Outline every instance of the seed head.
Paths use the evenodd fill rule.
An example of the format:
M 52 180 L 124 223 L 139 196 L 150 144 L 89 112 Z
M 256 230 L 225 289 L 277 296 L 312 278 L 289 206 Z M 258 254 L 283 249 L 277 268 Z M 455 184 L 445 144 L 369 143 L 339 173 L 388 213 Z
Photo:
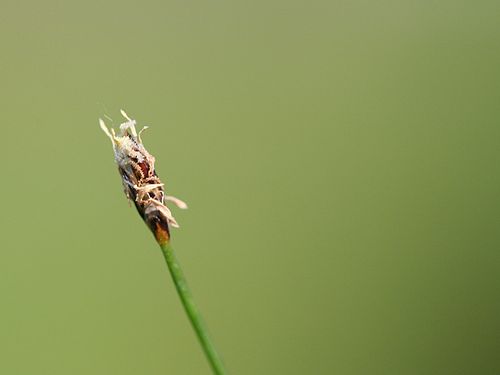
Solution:
M 126 195 L 129 200 L 133 201 L 140 215 L 151 230 L 160 244 L 168 242 L 170 238 L 169 226 L 180 227 L 164 202 L 169 201 L 183 209 L 187 208 L 186 203 L 172 196 L 165 196 L 164 187 L 155 170 L 155 158 L 144 148 L 141 138 L 142 132 L 148 128 L 144 127 L 138 134 L 135 127 L 136 121 L 130 118 L 122 109 L 121 113 L 127 120 L 120 125 L 120 134 L 117 136 L 113 128 L 108 129 L 103 120 L 99 119 L 100 127 L 111 140 L 116 161 Z

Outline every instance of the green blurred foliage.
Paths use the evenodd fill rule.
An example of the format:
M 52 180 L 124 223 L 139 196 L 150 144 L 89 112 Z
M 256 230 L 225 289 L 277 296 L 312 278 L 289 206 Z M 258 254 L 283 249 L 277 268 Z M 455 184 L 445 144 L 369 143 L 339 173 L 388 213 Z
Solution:
M 173 232 L 175 247 L 206 319 L 231 374 L 440 374 L 500 374 L 499 344 L 500 147 L 500 37 L 498 1 L 196 1 L 24 2 L 3 0 L 0 15 L 3 164 L 0 269 L 0 373 L 12 375 L 209 374 L 209 369 L 177 298 L 158 247 L 123 194 L 109 141 L 98 128 L 97 118 L 106 114 L 118 124 L 120 107 L 151 129 L 143 136 L 170 193 L 188 201 L 190 210 L 174 213 L 182 228 Z

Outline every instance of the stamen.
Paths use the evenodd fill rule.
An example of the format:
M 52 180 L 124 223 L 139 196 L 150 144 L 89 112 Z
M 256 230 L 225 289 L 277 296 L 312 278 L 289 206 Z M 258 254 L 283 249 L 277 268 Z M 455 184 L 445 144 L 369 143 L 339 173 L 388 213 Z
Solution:
M 129 121 L 127 122 L 133 122 L 133 121 L 126 113 L 122 108 L 120 111 L 123 117 Z
M 139 143 L 143 144 L 141 143 L 143 143 L 141 138 L 141 134 L 150 127 L 146 126 L 144 126 L 139 132 L 138 137 Z
M 109 130 L 106 126 L 103 120 L 101 119 L 99 119 L 99 123 L 101 128 L 105 134 L 109 137 L 113 144 L 113 137 L 110 132 Z
M 165 196 L 164 199 L 165 201 L 169 201 L 175 204 L 178 208 L 182 209 L 186 209 L 188 208 L 187 204 L 183 201 L 175 197 L 171 196 Z
M 120 111 L 122 115 L 128 121 L 120 125 L 120 131 L 121 129 L 123 135 L 125 135 L 129 129 L 131 134 L 134 139 L 137 139 L 137 133 L 135 127 L 136 121 L 130 118 L 127 114 L 122 108 Z

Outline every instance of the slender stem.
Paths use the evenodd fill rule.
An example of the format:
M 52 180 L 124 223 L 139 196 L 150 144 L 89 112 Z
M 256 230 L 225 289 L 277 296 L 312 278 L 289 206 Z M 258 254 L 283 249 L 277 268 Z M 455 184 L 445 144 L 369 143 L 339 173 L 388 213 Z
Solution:
M 212 369 L 214 374 L 219 375 L 225 375 L 226 373 L 220 357 L 218 355 L 214 345 L 209 336 L 207 329 L 197 308 L 194 302 L 193 296 L 189 290 L 186 279 L 176 258 L 173 250 L 169 243 L 165 243 L 160 245 L 174 283 L 185 310 L 208 360 Z

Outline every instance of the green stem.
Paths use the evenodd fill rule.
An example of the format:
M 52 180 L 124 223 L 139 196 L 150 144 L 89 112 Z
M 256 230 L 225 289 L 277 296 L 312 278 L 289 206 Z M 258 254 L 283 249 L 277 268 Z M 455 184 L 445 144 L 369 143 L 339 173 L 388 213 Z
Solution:
M 169 243 L 160 245 L 174 283 L 185 310 L 208 360 L 212 369 L 214 374 L 219 375 L 225 375 L 226 373 L 221 360 L 215 349 L 214 345 L 209 336 L 207 329 L 197 308 L 194 302 L 193 296 L 189 290 L 186 279 L 176 258 L 173 250 Z

